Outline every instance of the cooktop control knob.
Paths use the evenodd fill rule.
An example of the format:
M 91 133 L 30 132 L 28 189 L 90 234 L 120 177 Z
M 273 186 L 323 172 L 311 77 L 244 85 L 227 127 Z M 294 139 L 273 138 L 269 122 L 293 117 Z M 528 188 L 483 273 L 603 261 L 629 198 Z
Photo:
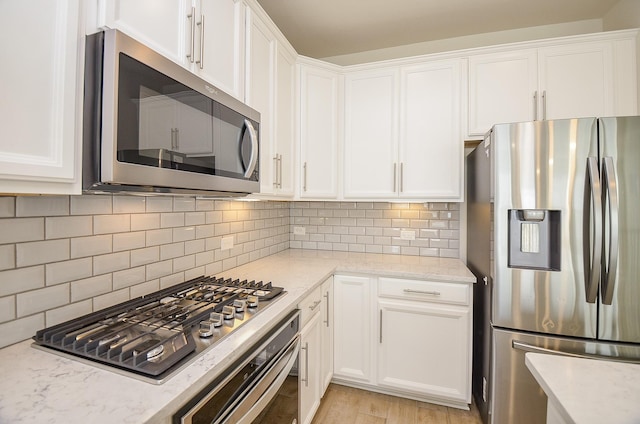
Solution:
M 213 322 L 209 321 L 201 321 L 200 324 L 199 333 L 199 337 L 203 338 L 207 338 L 212 337 L 214 329 L 214 327 Z
M 244 313 L 246 309 L 247 305 L 247 304 L 246 300 L 242 299 L 235 299 L 233 305 L 234 307 L 236 312 L 239 313 Z
M 223 318 L 222 314 L 214 312 L 210 314 L 209 322 L 210 320 L 216 328 L 221 327 L 223 323 Z
M 222 313 L 224 320 L 230 320 L 234 319 L 235 315 L 235 309 L 233 306 L 227 305 L 223 307 Z
M 258 296 L 253 295 L 249 295 L 247 298 L 247 307 L 250 308 L 257 308 L 258 304 Z

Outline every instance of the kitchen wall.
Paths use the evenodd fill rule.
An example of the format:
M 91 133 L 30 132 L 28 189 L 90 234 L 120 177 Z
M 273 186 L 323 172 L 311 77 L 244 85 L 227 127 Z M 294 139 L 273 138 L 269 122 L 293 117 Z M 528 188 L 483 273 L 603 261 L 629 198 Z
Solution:
M 460 218 L 459 203 L 435 203 L 421 204 L 356 202 L 289 202 L 206 200 L 187 197 L 154 197 L 105 195 L 0 197 L 0 347 L 30 338 L 38 330 L 160 289 L 200 275 L 213 275 L 289 248 L 449 257 L 458 257 Z M 234 248 L 224 251 L 220 249 L 221 238 L 231 236 L 234 240 Z M 401 240 L 401 230 L 414 231 L 415 241 Z M 306 234 L 302 236 L 293 234 L 295 227 L 304 227 Z
M 217 274 L 234 267 L 289 248 L 289 202 L 259 202 L 198 200 L 186 197 L 92 196 L 73 196 L 0 197 L 0 347 L 30 338 L 37 330 L 186 280 L 195 276 Z M 234 237 L 234 248 L 224 251 L 220 249 L 221 237 Z
M 460 203 L 421 203 L 409 204 L 405 203 L 369 202 L 292 202 L 290 213 L 292 230 L 290 248 L 296 248 L 358 252 L 396 254 L 439 257 L 459 257 L 460 237 Z M 401 238 L 401 231 L 409 231 L 415 236 L 415 240 L 405 240 Z M 301 227 L 305 229 L 305 235 L 294 235 L 294 227 Z

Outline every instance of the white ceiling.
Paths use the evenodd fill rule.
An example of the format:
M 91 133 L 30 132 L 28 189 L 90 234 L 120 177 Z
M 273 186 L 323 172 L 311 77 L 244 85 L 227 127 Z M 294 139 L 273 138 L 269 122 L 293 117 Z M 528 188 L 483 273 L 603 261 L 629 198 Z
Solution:
M 309 57 L 322 58 L 422 42 L 514 29 L 602 18 L 619 0 L 257 0 L 298 52 Z

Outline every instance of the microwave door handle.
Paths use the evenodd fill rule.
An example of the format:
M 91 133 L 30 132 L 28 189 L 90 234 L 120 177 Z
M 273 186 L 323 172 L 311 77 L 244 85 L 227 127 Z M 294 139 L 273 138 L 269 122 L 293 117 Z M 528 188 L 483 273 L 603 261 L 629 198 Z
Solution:
M 244 126 L 249 132 L 249 136 L 251 143 L 251 154 L 248 166 L 246 168 L 244 175 L 245 178 L 249 178 L 253 173 L 256 167 L 258 158 L 258 140 L 256 131 L 252 124 L 249 120 L 245 119 L 244 122 Z
M 600 278 L 602 242 L 602 219 L 601 196 L 601 189 L 598 166 L 598 160 L 594 157 L 588 157 L 587 161 L 585 181 L 585 188 L 583 210 L 583 254 L 585 287 L 586 303 L 595 303 L 597 298 L 598 288 L 598 283 Z M 593 242 L 591 239 L 591 224 L 594 223 Z M 595 215 L 592 220 L 591 212 L 592 204 Z
M 601 289 L 602 303 L 606 305 L 611 305 L 612 303 L 617 271 L 618 257 L 619 231 L 619 208 L 617 192 L 617 184 L 614 163 L 612 157 L 605 157 L 603 160 L 603 174 L 602 178 L 603 184 L 603 190 L 605 206 L 608 205 L 609 245 L 607 261 L 607 267 L 601 282 Z
M 232 412 L 223 419 L 222 424 L 248 424 L 252 423 L 271 401 L 277 393 L 287 377 L 288 377 L 298 357 L 300 349 L 300 342 L 298 336 L 287 350 L 277 361 L 249 391 Z

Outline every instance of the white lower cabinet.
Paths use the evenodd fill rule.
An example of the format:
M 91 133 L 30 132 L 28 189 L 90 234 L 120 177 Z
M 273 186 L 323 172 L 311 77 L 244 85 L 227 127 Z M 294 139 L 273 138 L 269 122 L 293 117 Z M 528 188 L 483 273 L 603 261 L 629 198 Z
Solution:
M 463 408 L 471 402 L 471 331 L 472 327 L 471 288 L 469 283 L 425 281 L 379 277 L 334 276 L 335 357 L 334 380 L 341 383 L 372 390 Z
M 322 305 L 322 292 L 320 286 L 299 303 L 301 326 L 301 349 L 298 363 L 299 375 L 299 415 L 301 424 L 306 424 L 310 423 L 320 404 L 321 392 L 321 361 L 322 347 L 321 343 Z

